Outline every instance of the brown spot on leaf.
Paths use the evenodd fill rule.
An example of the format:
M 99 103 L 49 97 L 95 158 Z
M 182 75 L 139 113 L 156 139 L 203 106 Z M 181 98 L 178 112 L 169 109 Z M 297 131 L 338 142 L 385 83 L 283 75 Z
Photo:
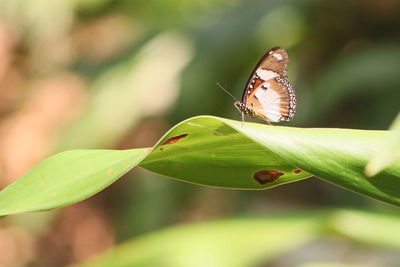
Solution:
M 164 145 L 174 144 L 176 143 L 187 136 L 189 135 L 187 134 L 180 134 L 182 135 L 175 136 L 170 138 L 161 145 Z
M 161 147 L 158 149 L 161 151 L 165 150 Z
M 296 169 L 294 172 L 297 174 L 301 173 L 303 171 L 299 169 Z
M 115 171 L 111 169 L 107 171 L 107 174 L 111 176 L 112 174 L 113 176 L 115 172 L 113 172 Z
M 254 173 L 253 178 L 260 184 L 272 183 L 273 182 L 279 178 L 281 176 L 285 174 L 281 172 L 276 170 L 261 170 Z

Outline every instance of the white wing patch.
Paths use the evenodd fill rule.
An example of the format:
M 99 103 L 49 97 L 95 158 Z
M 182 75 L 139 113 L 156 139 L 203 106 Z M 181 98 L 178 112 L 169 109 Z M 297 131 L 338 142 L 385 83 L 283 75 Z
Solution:
M 282 55 L 278 53 L 273 53 L 272 56 L 274 56 L 278 61 L 282 61 L 283 59 Z
M 258 69 L 257 69 L 256 73 L 258 77 L 264 81 L 266 81 L 276 77 L 279 76 L 276 72 L 271 71 L 260 68 Z
M 261 105 L 263 112 L 267 116 L 269 120 L 277 122 L 280 121 L 281 116 L 280 111 L 280 103 L 281 98 L 279 94 L 274 90 L 270 87 L 270 83 L 265 83 L 261 86 L 264 87 L 257 90 L 254 95 L 257 99 Z

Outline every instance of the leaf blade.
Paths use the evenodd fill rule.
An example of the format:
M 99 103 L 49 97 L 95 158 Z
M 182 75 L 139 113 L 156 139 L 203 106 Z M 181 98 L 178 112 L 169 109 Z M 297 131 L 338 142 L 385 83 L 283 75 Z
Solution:
M 233 267 L 248 266 L 255 266 L 275 259 L 291 250 L 311 241 L 318 237 L 320 218 L 316 216 L 283 216 L 279 218 L 245 218 L 184 225 L 169 228 L 134 239 L 118 246 L 114 249 L 86 263 L 75 265 L 75 267 L 104 266 L 163 266 L 167 267 L 186 266 L 198 266 L 199 261 L 205 266 Z
M 28 173 L 4 189 L 0 193 L 0 215 L 6 215 L 23 212 L 29 212 L 46 210 L 65 206 L 85 199 L 93 195 L 108 186 L 128 171 L 134 166 L 148 153 L 147 149 L 135 149 L 133 150 L 71 150 L 57 154 L 47 159 L 38 165 Z
M 389 129 L 390 133 L 389 133 L 387 138 L 379 149 L 377 153 L 372 156 L 368 164 L 365 169 L 366 175 L 370 177 L 374 176 L 380 172 L 387 167 L 396 160 L 400 154 L 400 113 L 399 113 Z
M 185 181 L 207 185 L 245 189 L 261 189 L 299 180 L 315 175 L 324 180 L 350 190 L 396 205 L 400 205 L 400 160 L 396 161 L 388 168 L 374 179 L 368 179 L 363 170 L 366 165 L 371 154 L 376 153 L 378 147 L 387 136 L 387 131 L 354 130 L 350 129 L 325 129 L 311 128 L 307 129 L 299 128 L 246 123 L 208 116 L 201 116 L 192 118 L 181 123 L 176 126 L 159 141 L 153 153 L 140 164 L 142 167 L 158 173 L 180 179 Z M 210 143 L 227 142 L 224 147 L 247 142 L 247 150 L 242 149 L 242 153 L 236 154 L 231 150 L 225 150 L 226 154 L 217 154 L 218 150 L 214 151 L 215 155 L 213 160 L 209 160 L 205 155 L 191 150 L 201 148 L 201 140 L 207 137 Z M 254 181 L 254 174 L 262 168 L 269 170 L 273 168 L 285 174 L 272 182 L 261 185 Z M 180 134 L 189 134 L 177 143 L 166 146 L 162 144 L 169 139 Z M 204 148 L 209 159 L 213 157 L 213 146 L 204 141 Z M 192 166 L 185 168 L 186 160 L 180 156 L 189 152 L 193 153 L 190 159 Z M 162 158 L 161 154 L 166 152 L 165 158 L 170 157 L 166 165 L 156 163 L 155 158 Z M 216 137 L 219 129 L 223 129 L 221 136 L 227 139 L 222 141 Z M 297 170 L 301 170 L 301 176 L 292 175 Z M 226 182 L 225 175 L 231 176 L 230 181 Z M 192 134 L 193 138 L 193 143 L 189 140 Z M 230 159 L 224 161 L 224 155 Z

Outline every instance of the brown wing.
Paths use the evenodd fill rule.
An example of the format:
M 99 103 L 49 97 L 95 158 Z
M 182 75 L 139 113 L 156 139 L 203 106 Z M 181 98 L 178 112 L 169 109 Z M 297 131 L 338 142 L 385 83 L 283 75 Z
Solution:
M 266 54 L 261 61 L 259 65 L 261 68 L 275 72 L 279 75 L 285 77 L 287 76 L 287 72 L 288 56 L 285 50 L 281 48 L 277 47 L 276 47 L 267 52 Z
M 242 102 L 246 105 L 247 97 L 249 91 L 253 91 L 258 86 L 252 86 L 252 82 L 256 82 L 257 78 L 256 71 L 261 68 L 261 69 L 270 71 L 275 73 L 278 75 L 286 78 L 287 74 L 288 55 L 285 50 L 279 47 L 275 47 L 266 52 L 256 65 L 252 71 L 246 84 L 246 86 L 242 96 Z M 264 82 L 265 80 L 260 79 Z

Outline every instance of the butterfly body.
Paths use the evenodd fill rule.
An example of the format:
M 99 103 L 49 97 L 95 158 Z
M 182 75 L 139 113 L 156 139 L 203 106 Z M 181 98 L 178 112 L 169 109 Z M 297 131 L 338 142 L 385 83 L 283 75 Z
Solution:
M 287 69 L 288 57 L 284 49 L 278 47 L 272 49 L 265 54 L 257 64 L 252 73 L 247 83 L 242 97 L 242 101 L 236 101 L 234 104 L 243 115 L 253 118 L 259 118 L 268 121 L 276 122 L 283 121 L 289 121 L 294 117 L 296 106 L 296 99 L 294 90 L 287 77 Z

